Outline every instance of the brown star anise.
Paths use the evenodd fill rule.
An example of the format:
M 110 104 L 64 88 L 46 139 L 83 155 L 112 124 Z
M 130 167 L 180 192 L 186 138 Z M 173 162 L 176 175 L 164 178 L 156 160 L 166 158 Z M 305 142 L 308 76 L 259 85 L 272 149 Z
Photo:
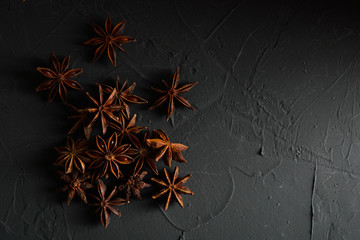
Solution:
M 149 168 L 157 175 L 158 175 L 158 171 L 155 162 L 154 164 L 153 152 L 151 148 L 150 149 L 146 141 L 150 138 L 150 133 L 148 129 L 145 132 L 142 143 L 137 139 L 139 138 L 133 138 L 132 141 L 134 148 L 129 149 L 130 155 L 136 156 L 133 158 L 135 162 L 136 160 L 136 165 L 134 170 L 134 174 L 138 174 L 142 168 L 144 163 Z
M 86 127 L 86 123 L 88 119 L 89 115 L 89 113 L 85 111 L 79 111 L 79 109 L 74 106 L 70 104 L 66 104 L 76 113 L 74 115 L 68 116 L 68 119 L 77 119 L 77 120 L 70 130 L 69 130 L 67 134 L 70 135 L 74 133 L 79 127 L 83 127 L 85 136 L 88 141 L 90 137 L 90 133 Z
M 164 167 L 164 173 L 167 181 L 163 181 L 155 178 L 151 178 L 151 180 L 163 187 L 160 191 L 151 197 L 154 199 L 156 199 L 166 194 L 167 194 L 167 198 L 164 209 L 167 210 L 172 197 L 172 195 L 174 195 L 177 201 L 182 208 L 184 208 L 183 200 L 180 194 L 186 194 L 193 195 L 194 193 L 184 186 L 182 186 L 191 176 L 192 175 L 188 175 L 179 179 L 178 180 L 179 168 L 177 167 L 176 166 L 172 181 L 171 179 L 170 181 L 170 177 L 166 169 Z
M 122 52 L 126 53 L 126 51 L 122 48 L 122 44 L 130 42 L 134 42 L 137 41 L 133 38 L 128 36 L 122 36 L 125 26 L 125 20 L 119 23 L 111 30 L 111 20 L 108 14 L 105 24 L 105 30 L 101 28 L 101 27 L 94 23 L 92 23 L 94 31 L 100 36 L 91 39 L 83 43 L 86 45 L 101 45 L 96 49 L 93 60 L 95 61 L 98 60 L 106 48 L 109 59 L 115 67 L 116 65 L 116 53 L 115 48 L 119 48 Z
M 75 142 L 72 138 L 68 136 L 67 138 L 67 142 L 66 146 L 59 147 L 55 147 L 55 150 L 60 154 L 56 161 L 54 163 L 55 166 L 64 166 L 65 168 L 65 173 L 67 174 L 72 172 L 74 167 L 78 170 L 83 173 L 85 172 L 85 163 L 86 163 L 90 162 L 86 155 L 87 147 L 87 142 L 83 139 L 79 139 Z
M 131 195 L 135 196 L 137 199 L 141 200 L 140 190 L 146 187 L 150 187 L 151 185 L 147 183 L 144 182 L 143 179 L 148 172 L 146 171 L 144 171 L 140 174 L 134 174 L 128 177 L 125 182 L 119 185 L 118 189 L 121 191 L 125 190 L 126 198 L 127 199 L 129 199 Z
M 61 65 L 54 53 L 51 53 L 51 62 L 54 68 L 54 70 L 47 68 L 38 67 L 37 70 L 43 75 L 48 78 L 50 78 L 36 88 L 36 91 L 50 90 L 48 100 L 51 101 L 56 97 L 58 91 L 63 102 L 66 102 L 67 92 L 66 86 L 75 89 L 82 90 L 81 84 L 72 79 L 81 73 L 82 73 L 83 69 L 71 69 L 67 71 L 68 67 L 69 67 L 70 57 L 69 55 L 66 56 Z
M 110 222 L 110 218 L 111 212 L 115 214 L 116 216 L 120 217 L 121 213 L 119 209 L 118 209 L 113 206 L 119 206 L 130 202 L 126 199 L 118 198 L 113 199 L 114 195 L 115 196 L 117 192 L 116 186 L 110 194 L 106 198 L 106 186 L 99 178 L 97 184 L 97 185 L 99 197 L 93 195 L 96 201 L 96 203 L 88 204 L 91 206 L 96 206 L 97 208 L 96 212 L 100 211 L 100 215 L 101 221 L 105 229 L 106 228 L 107 228 Z
M 174 104 L 174 99 L 175 99 L 180 103 L 186 107 L 192 110 L 195 110 L 191 105 L 189 101 L 180 95 L 180 94 L 188 91 L 195 86 L 198 82 L 190 83 L 192 84 L 187 84 L 179 88 L 177 88 L 179 80 L 180 75 L 179 72 L 179 68 L 177 68 L 175 74 L 174 74 L 171 86 L 169 86 L 163 79 L 162 81 L 167 89 L 165 90 L 154 88 L 152 86 L 152 89 L 159 93 L 164 94 L 165 94 L 154 103 L 154 105 L 149 108 L 151 110 L 159 106 L 163 103 L 168 99 L 169 99 L 166 122 L 167 121 L 168 121 L 174 110 L 175 109 Z
M 83 174 L 79 176 L 79 172 L 75 171 L 70 175 L 67 175 L 61 172 L 58 172 L 60 176 L 61 179 L 66 182 L 66 185 L 65 185 L 57 190 L 63 192 L 68 191 L 67 202 L 68 206 L 75 195 L 75 191 L 81 199 L 86 203 L 87 203 L 87 199 L 86 197 L 85 190 L 93 187 L 93 185 L 85 181 L 90 178 L 88 174 Z
M 136 114 L 134 114 L 132 118 L 129 120 L 127 124 L 124 118 L 120 118 L 120 121 L 118 121 L 119 124 L 112 123 L 108 124 L 113 128 L 118 131 L 118 135 L 120 136 L 120 142 L 122 142 L 123 138 L 126 137 L 132 141 L 137 137 L 133 134 L 136 134 L 142 131 L 146 127 L 135 126 L 136 116 Z
M 128 80 L 126 80 L 120 88 L 120 80 L 118 75 L 116 78 L 116 87 L 115 85 L 116 92 L 116 96 L 115 96 L 117 104 L 124 106 L 125 108 L 127 118 L 130 118 L 130 109 L 128 103 L 144 104 L 148 102 L 144 99 L 138 96 L 131 94 L 133 91 L 136 85 L 135 81 L 131 86 L 127 88 Z M 110 86 L 103 84 L 103 88 L 105 93 L 111 94 L 114 88 Z
M 173 160 L 184 163 L 186 161 L 182 155 L 181 152 L 189 148 L 188 147 L 182 144 L 178 143 L 171 143 L 168 136 L 161 130 L 160 131 L 154 130 L 153 131 L 154 135 L 158 137 L 159 138 L 151 139 L 147 139 L 146 141 L 149 146 L 158 151 L 157 155 L 156 153 L 155 161 L 157 161 L 161 158 L 163 158 L 165 165 L 170 167 L 171 165 L 171 160 Z
M 119 168 L 119 164 L 128 164 L 134 161 L 130 156 L 126 155 L 127 152 L 130 147 L 131 146 L 126 144 L 118 146 L 117 134 L 113 133 L 111 137 L 108 139 L 107 143 L 99 136 L 96 137 L 96 141 L 98 150 L 91 150 L 86 153 L 93 159 L 89 166 L 89 169 L 96 169 L 92 179 L 97 179 L 104 176 L 109 171 L 117 178 L 122 177 L 123 175 Z
M 123 107 L 118 105 L 114 105 L 113 103 L 115 99 L 116 90 L 115 92 L 115 89 L 104 103 L 104 100 L 102 86 L 98 84 L 99 90 L 99 102 L 92 97 L 91 96 L 88 92 L 86 93 L 91 100 L 96 106 L 96 107 L 91 108 L 87 108 L 78 110 L 80 113 L 84 112 L 91 113 L 95 113 L 95 115 L 90 123 L 86 126 L 86 131 L 89 135 L 92 130 L 92 126 L 97 120 L 100 116 L 102 127 L 102 133 L 105 134 L 108 126 L 108 122 L 107 117 L 108 117 L 113 120 L 117 121 L 119 119 L 112 113 L 118 111 L 119 111 L 124 108 Z

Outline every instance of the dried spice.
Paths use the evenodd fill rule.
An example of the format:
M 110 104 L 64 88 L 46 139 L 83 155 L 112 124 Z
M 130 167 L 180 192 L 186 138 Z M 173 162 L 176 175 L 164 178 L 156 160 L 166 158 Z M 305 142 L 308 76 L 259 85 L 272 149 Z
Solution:
M 74 197 L 76 192 L 79 197 L 86 203 L 87 203 L 87 199 L 86 197 L 85 190 L 89 189 L 93 187 L 94 186 L 86 181 L 90 178 L 88 174 L 83 174 L 79 176 L 79 172 L 75 171 L 70 175 L 67 175 L 61 172 L 58 172 L 60 176 L 61 179 L 67 183 L 67 184 L 57 190 L 63 192 L 67 191 L 68 192 L 67 201 L 67 205 L 69 205 L 71 201 Z
M 130 202 L 126 199 L 120 198 L 114 198 L 115 194 L 116 196 L 117 191 L 116 186 L 110 194 L 106 198 L 106 190 L 107 188 L 105 184 L 99 179 L 97 183 L 97 185 L 99 197 L 93 195 L 96 201 L 96 203 L 89 204 L 89 205 L 94 206 L 98 207 L 97 208 L 96 212 L 100 211 L 100 215 L 101 221 L 105 229 L 106 228 L 107 228 L 110 222 L 110 216 L 111 212 L 115 214 L 116 216 L 120 217 L 121 213 L 119 209 L 115 208 L 115 206 L 118 206 L 123 205 Z
M 75 142 L 72 138 L 68 136 L 67 138 L 67 142 L 66 146 L 59 147 L 55 147 L 55 150 L 59 153 L 59 157 L 58 158 L 54 163 L 55 166 L 64 166 L 65 168 L 65 173 L 67 174 L 73 172 L 74 165 L 78 171 L 79 171 L 83 173 L 85 172 L 85 163 L 88 163 L 89 161 L 88 157 L 86 155 L 86 151 L 88 150 L 87 143 L 84 139 L 79 139 Z
M 161 130 L 154 130 L 151 138 L 149 128 L 135 125 L 137 114 L 130 116 L 130 103 L 143 104 L 148 103 L 145 99 L 133 94 L 136 83 L 129 84 L 127 79 L 122 85 L 118 76 L 114 87 L 98 83 L 99 100 L 94 99 L 87 91 L 86 93 L 95 106 L 80 109 L 66 102 L 67 92 L 67 87 L 82 90 L 82 86 L 73 79 L 82 72 L 82 69 L 69 69 L 70 55 L 66 56 L 62 62 L 61 64 L 52 52 L 51 61 L 53 69 L 37 67 L 38 72 L 49 78 L 35 90 L 50 90 L 49 100 L 53 101 L 58 92 L 63 102 L 75 112 L 67 118 L 76 120 L 67 134 L 74 134 L 79 128 L 83 128 L 85 139 L 81 138 L 75 141 L 68 135 L 66 145 L 55 148 L 59 155 L 54 165 L 62 168 L 65 172 L 59 172 L 61 178 L 66 184 L 59 188 L 58 191 L 67 192 L 67 204 L 69 205 L 76 193 L 87 205 L 87 196 L 96 183 L 98 196 L 93 195 L 95 202 L 89 205 L 97 207 L 96 211 L 100 213 L 101 222 L 105 228 L 109 225 L 111 212 L 120 217 L 121 213 L 116 207 L 128 203 L 130 197 L 141 199 L 141 190 L 151 186 L 143 180 L 149 172 L 143 170 L 144 165 L 151 170 L 150 174 L 159 174 L 156 163 L 162 158 L 166 166 L 171 166 L 171 161 L 186 162 L 181 152 L 189 148 L 183 144 L 170 142 L 169 137 Z M 125 26 L 124 20 L 112 28 L 109 15 L 106 20 L 104 29 L 93 23 L 93 29 L 100 36 L 89 40 L 84 44 L 98 46 L 94 55 L 94 60 L 98 59 L 106 49 L 109 58 L 114 66 L 116 66 L 116 47 L 125 52 L 121 44 L 136 41 L 132 37 L 122 36 Z M 177 166 L 172 179 L 164 168 L 165 180 L 151 178 L 151 180 L 162 187 L 161 191 L 151 197 L 155 199 L 166 195 L 165 211 L 167 210 L 173 195 L 182 207 L 184 206 L 181 194 L 189 194 L 193 196 L 193 192 L 183 185 L 190 177 L 190 175 L 178 179 L 179 170 Z M 181 95 L 195 86 L 198 82 L 190 83 L 178 88 L 179 78 L 179 68 L 177 68 L 172 80 L 171 86 L 163 80 L 166 90 L 152 88 L 163 95 L 150 109 L 156 108 L 168 100 L 167 122 L 174 111 L 174 105 L 176 101 L 184 105 L 188 108 L 194 110 L 190 103 Z M 99 135 L 96 136 L 96 146 L 90 149 L 92 144 L 91 133 L 96 122 L 101 122 L 102 135 L 109 134 L 110 138 L 104 138 Z M 109 184 L 119 184 L 107 196 L 104 177 Z M 124 194 L 126 198 L 120 198 L 115 195 Z M 129 174 L 124 177 L 123 172 L 127 170 Z
M 140 190 L 146 187 L 150 187 L 151 185 L 147 183 L 144 182 L 143 179 L 148 172 L 146 171 L 144 171 L 140 174 L 134 174 L 128 177 L 125 182 L 119 185 L 118 190 L 121 191 L 125 191 L 126 199 L 129 199 L 131 196 L 132 195 L 136 198 L 140 200 L 142 199 L 140 194 Z
M 158 151 L 158 152 L 155 157 L 155 161 L 157 161 L 162 158 L 163 158 L 165 165 L 170 167 L 171 165 L 171 160 L 175 160 L 175 161 L 183 163 L 186 162 L 181 152 L 187 149 L 188 149 L 188 147 L 182 144 L 178 143 L 171 143 L 168 136 L 161 130 L 157 131 L 158 130 L 154 130 L 153 132 L 156 138 L 152 139 L 147 139 L 146 141 L 149 146 Z
M 133 134 L 136 134 L 140 132 L 145 129 L 145 127 L 137 126 L 135 126 L 136 117 L 136 113 L 128 122 L 127 125 L 124 118 L 121 118 L 119 124 L 114 123 L 110 123 L 110 126 L 114 129 L 118 131 L 118 135 L 120 136 L 120 141 L 121 143 L 124 137 L 129 139 L 132 141 L 137 137 Z
M 156 199 L 167 194 L 167 198 L 164 209 L 167 210 L 172 197 L 172 195 L 174 195 L 177 201 L 182 208 L 184 208 L 183 200 L 181 195 L 179 194 L 186 194 L 193 195 L 194 193 L 187 187 L 183 186 L 183 185 L 191 176 L 192 175 L 188 175 L 184 177 L 178 179 L 179 172 L 179 168 L 177 167 L 176 166 L 175 171 L 172 180 L 170 178 L 169 174 L 165 168 L 164 167 L 164 172 L 166 180 L 166 181 L 154 178 L 151 178 L 152 181 L 163 187 L 160 191 L 152 196 L 153 199 Z
M 116 178 L 122 177 L 123 175 L 119 167 L 119 164 L 128 164 L 134 161 L 130 156 L 126 155 L 127 152 L 131 145 L 126 144 L 118 146 L 117 134 L 113 133 L 111 137 L 108 139 L 107 143 L 99 136 L 96 137 L 96 142 L 98 150 L 91 150 L 86 153 L 93 159 L 89 166 L 89 169 L 96 169 L 92 179 L 97 179 L 104 176 L 107 172 L 111 172 Z
M 113 65 L 116 66 L 116 56 L 117 54 L 115 50 L 117 48 L 121 50 L 122 52 L 127 53 L 122 47 L 123 43 L 133 42 L 137 41 L 135 39 L 129 36 L 122 36 L 125 26 L 125 20 L 119 23 L 112 29 L 110 16 L 108 14 L 105 24 L 105 30 L 101 28 L 101 27 L 94 23 L 92 24 L 94 31 L 100 36 L 91 39 L 83 43 L 86 45 L 101 45 L 96 49 L 93 60 L 95 61 L 98 60 L 105 50 L 106 49 L 109 58 Z
M 128 81 L 126 80 L 121 87 L 122 88 L 119 88 L 120 84 L 120 80 L 118 75 L 116 78 L 116 87 L 115 85 L 116 93 L 115 97 L 116 99 L 116 103 L 120 105 L 125 107 L 125 110 L 127 118 L 130 118 L 130 109 L 128 103 L 143 104 L 147 103 L 148 102 L 144 99 L 138 96 L 132 94 L 133 91 L 136 85 L 135 81 L 131 86 L 127 88 Z M 111 94 L 114 89 L 108 85 L 102 84 L 105 93 Z
M 87 95 L 96 106 L 97 107 L 81 109 L 78 111 L 81 113 L 85 112 L 95 114 L 92 120 L 86 127 L 87 136 L 88 135 L 90 135 L 93 126 L 99 117 L 100 118 L 102 126 L 102 133 L 105 134 L 108 126 L 108 119 L 113 119 L 111 120 L 117 121 L 120 119 L 114 115 L 113 112 L 121 111 L 120 110 L 124 107 L 117 105 L 113 105 L 115 98 L 116 91 L 114 90 L 105 102 L 104 101 L 104 96 L 103 90 L 101 85 L 98 86 L 99 90 L 99 101 L 95 100 L 87 91 Z
M 136 157 L 133 158 L 136 163 L 136 165 L 134 169 L 134 174 L 138 174 L 142 168 L 144 163 L 150 169 L 157 175 L 158 175 L 158 171 L 155 163 L 154 162 L 154 154 L 153 150 L 149 147 L 146 141 L 150 138 L 150 133 L 148 129 L 146 129 L 143 139 L 142 143 L 136 138 L 132 139 L 132 141 L 134 148 L 129 149 L 129 154 Z
M 43 75 L 48 78 L 50 78 L 36 88 L 36 91 L 50 90 L 48 100 L 51 101 L 55 98 L 58 92 L 63 102 L 66 102 L 67 94 L 67 87 L 74 88 L 72 89 L 82 90 L 81 84 L 72 79 L 81 73 L 82 73 L 83 69 L 72 69 L 68 70 L 70 61 L 70 57 L 68 54 L 64 59 L 61 64 L 55 54 L 51 52 L 51 62 L 53 66 L 54 70 L 47 68 L 38 67 L 37 70 Z
M 85 111 L 79 111 L 79 109 L 74 106 L 70 104 L 66 104 L 75 112 L 75 114 L 68 117 L 68 119 L 77 119 L 77 120 L 70 130 L 69 130 L 67 134 L 69 135 L 74 133 L 78 128 L 82 126 L 83 127 L 85 136 L 87 140 L 91 137 L 90 136 L 91 131 L 89 132 L 85 126 L 88 119 L 88 117 L 89 113 Z
M 149 109 L 151 110 L 159 106 L 167 100 L 168 100 L 168 107 L 166 121 L 168 121 L 173 112 L 175 108 L 174 104 L 174 100 L 176 100 L 183 105 L 188 108 L 192 110 L 195 110 L 187 99 L 181 96 L 180 94 L 188 91 L 195 86 L 198 82 L 190 83 L 192 84 L 187 84 L 179 88 L 177 88 L 179 81 L 180 76 L 179 72 L 179 68 L 177 68 L 175 74 L 174 74 L 171 86 L 167 85 L 169 84 L 163 80 L 162 81 L 166 88 L 166 90 L 159 89 L 152 87 L 153 90 L 164 95 L 155 102 Z

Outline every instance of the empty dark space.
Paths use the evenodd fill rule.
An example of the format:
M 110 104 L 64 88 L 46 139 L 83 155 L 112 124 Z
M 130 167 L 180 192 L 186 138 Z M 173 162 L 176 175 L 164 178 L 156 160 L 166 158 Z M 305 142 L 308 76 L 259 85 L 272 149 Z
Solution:
M 360 4 L 356 1 L 238 1 L 232 0 L 187 1 L 183 0 L 163 1 L 115 1 L 87 1 L 9 0 L 0 2 L 0 184 L 1 188 L 0 221 L 0 239 L 262 239 L 300 239 L 335 239 L 346 240 L 359 239 L 360 233 L 360 102 Z M 137 113 L 137 125 L 163 130 L 174 140 L 190 147 L 183 153 L 188 163 L 173 162 L 171 171 L 179 165 L 181 175 L 192 174 L 192 178 L 185 184 L 196 194 L 192 196 L 184 195 L 184 210 L 174 200 L 165 212 L 163 199 L 152 200 L 153 189 L 145 189 L 142 201 L 133 199 L 130 204 L 118 207 L 122 213 L 120 219 L 112 215 L 110 226 L 104 230 L 98 216 L 76 196 L 69 207 L 65 201 L 66 195 L 55 191 L 63 183 L 58 180 L 53 162 L 58 158 L 54 147 L 64 145 L 73 122 L 67 118 L 72 112 L 58 97 L 52 102 L 47 101 L 49 91 L 35 92 L 35 88 L 45 80 L 36 67 L 49 67 L 51 51 L 61 59 L 71 54 L 71 68 L 83 68 L 84 72 L 76 78 L 86 91 L 97 97 L 96 83 L 113 84 L 117 75 L 123 81 L 136 82 L 135 94 L 149 100 L 149 105 L 131 105 L 131 114 Z M 136 38 L 137 42 L 124 45 L 127 54 L 117 51 L 117 67 L 113 66 L 105 54 L 96 62 L 91 61 L 96 47 L 84 46 L 84 42 L 95 36 L 91 23 L 103 26 L 108 13 L 114 24 L 126 19 L 125 34 Z M 162 80 L 170 81 L 178 66 L 180 70 L 180 84 L 200 82 L 184 96 L 194 105 L 195 112 L 177 105 L 173 117 L 166 123 L 166 106 L 151 111 L 147 108 L 159 97 L 150 87 L 162 87 Z M 82 91 L 68 90 L 68 101 L 81 108 L 92 104 Z M 163 163 L 159 162 L 159 169 L 164 168 Z M 150 175 L 144 179 L 149 182 Z

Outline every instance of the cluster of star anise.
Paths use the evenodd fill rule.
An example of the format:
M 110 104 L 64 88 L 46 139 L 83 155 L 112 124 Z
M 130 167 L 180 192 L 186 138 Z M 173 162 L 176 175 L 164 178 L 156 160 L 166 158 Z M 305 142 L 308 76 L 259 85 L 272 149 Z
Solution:
M 83 91 L 82 87 L 74 78 L 84 71 L 78 68 L 69 69 L 70 61 L 70 55 L 66 56 L 62 62 L 52 52 L 51 57 L 52 68 L 36 68 L 39 72 L 47 78 L 36 90 L 50 90 L 49 101 L 53 101 L 58 93 L 62 101 L 73 110 L 74 114 L 69 117 L 74 122 L 73 127 L 69 130 L 65 146 L 55 148 L 58 154 L 58 158 L 53 164 L 63 170 L 57 172 L 64 185 L 57 190 L 67 193 L 67 204 L 70 204 L 76 194 L 88 205 L 97 207 L 104 227 L 108 227 L 111 212 L 120 217 L 120 212 L 116 207 L 130 202 L 130 198 L 141 199 L 140 191 L 151 186 L 144 179 L 150 170 L 151 174 L 159 175 L 157 164 L 161 158 L 169 168 L 173 160 L 182 163 L 187 162 L 181 153 L 189 147 L 179 143 L 173 143 L 163 130 L 151 130 L 147 127 L 136 125 L 136 114 L 131 115 L 129 104 L 147 104 L 146 100 L 133 94 L 135 83 L 129 86 L 127 79 L 122 85 L 118 76 L 113 86 L 102 84 L 97 84 L 99 95 L 97 99 L 86 92 L 92 106 L 84 108 L 78 108 L 67 102 L 67 87 Z M 104 29 L 93 23 L 93 28 L 99 36 L 86 42 L 85 45 L 99 45 L 95 52 L 94 60 L 97 60 L 105 50 L 114 67 L 116 64 L 116 48 L 125 52 L 121 45 L 128 42 L 136 42 L 134 38 L 122 35 L 125 25 L 125 21 L 120 22 L 113 29 L 108 15 Z M 173 195 L 182 208 L 184 206 L 181 194 L 194 194 L 184 184 L 192 175 L 178 178 L 180 168 L 176 167 L 172 179 L 166 169 L 163 170 L 164 180 L 154 178 L 150 179 L 162 188 L 152 196 L 153 200 L 166 195 L 165 210 L 167 210 Z M 152 88 L 163 95 L 150 109 L 157 107 L 168 100 L 167 121 L 174 111 L 174 100 L 193 110 L 191 104 L 179 94 L 189 91 L 197 82 L 177 88 L 180 76 L 178 67 L 171 83 L 171 85 L 163 80 L 166 90 Z M 101 130 L 99 135 L 94 135 L 93 131 L 98 125 Z M 75 132 L 83 136 L 75 140 L 72 137 Z M 110 193 L 105 193 L 108 186 L 113 188 Z M 92 201 L 88 200 L 89 195 Z

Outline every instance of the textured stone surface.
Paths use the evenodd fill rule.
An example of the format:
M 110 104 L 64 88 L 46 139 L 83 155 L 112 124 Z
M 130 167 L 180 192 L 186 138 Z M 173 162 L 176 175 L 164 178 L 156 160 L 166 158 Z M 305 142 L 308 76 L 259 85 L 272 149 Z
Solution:
M 0 239 L 345 239 L 357 239 L 360 235 L 359 220 L 360 194 L 360 110 L 359 77 L 360 29 L 359 6 L 356 1 L 316 4 L 311 1 L 174 1 L 86 1 L 10 0 L 0 2 L 0 184 L 1 188 Z M 165 115 L 160 111 L 147 111 L 145 106 L 132 106 L 132 112 L 138 114 L 139 125 L 165 129 L 171 138 L 190 146 L 185 155 L 189 163 L 179 164 L 182 174 L 193 173 L 187 185 L 196 193 L 193 197 L 184 196 L 185 210 L 172 203 L 167 213 L 150 199 L 151 192 L 146 193 L 143 201 L 135 201 L 121 208 L 122 218 L 112 218 L 109 228 L 104 230 L 96 216 L 90 215 L 90 210 L 76 200 L 68 208 L 60 195 L 54 191 L 58 185 L 52 164 L 56 157 L 53 147 L 62 145 L 67 137 L 63 134 L 71 127 L 67 108 L 56 101 L 48 104 L 46 93 L 36 93 L 35 89 L 43 78 L 35 69 L 39 66 L 47 66 L 51 50 L 61 57 L 71 53 L 71 66 L 84 68 L 84 72 L 77 79 L 89 92 L 96 92 L 95 82 L 111 83 L 118 74 L 122 80 L 126 78 L 137 83 L 135 93 L 150 100 L 155 100 L 149 86 L 158 86 L 161 80 L 170 78 L 179 65 L 182 83 L 200 81 L 186 96 L 196 108 L 194 112 L 177 107 L 171 124 L 165 121 Z M 125 33 L 136 38 L 138 42 L 124 46 L 129 54 L 119 54 L 116 68 L 104 57 L 96 63 L 91 62 L 94 49 L 81 43 L 94 36 L 91 26 L 92 21 L 102 25 L 108 12 L 114 23 L 127 19 Z M 68 100 L 82 105 L 88 102 L 86 95 L 70 90 Z

